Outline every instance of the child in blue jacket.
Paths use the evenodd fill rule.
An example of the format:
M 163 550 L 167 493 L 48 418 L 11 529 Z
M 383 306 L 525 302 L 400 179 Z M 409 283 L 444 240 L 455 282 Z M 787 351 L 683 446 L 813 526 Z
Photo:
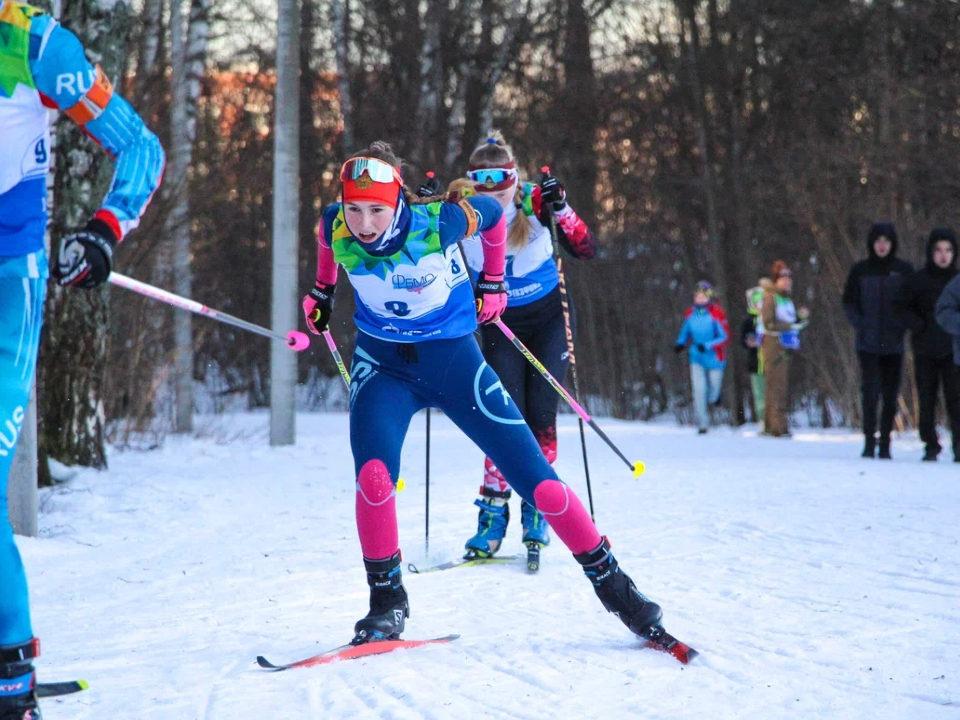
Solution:
M 677 353 L 689 348 L 689 356 L 692 391 L 700 434 L 706 434 L 709 426 L 708 404 L 718 404 L 726 361 L 725 354 L 730 335 L 729 326 L 725 312 L 713 298 L 713 288 L 709 282 L 701 281 L 695 286 L 694 303 L 685 313 L 685 319 L 674 348 Z

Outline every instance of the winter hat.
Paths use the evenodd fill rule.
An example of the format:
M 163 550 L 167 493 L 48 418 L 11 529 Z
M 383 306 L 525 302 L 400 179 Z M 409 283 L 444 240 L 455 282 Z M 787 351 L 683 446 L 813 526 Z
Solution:
M 933 264 L 933 254 L 934 248 L 937 242 L 947 240 L 953 248 L 954 258 L 953 264 L 956 265 L 957 261 L 958 247 L 958 241 L 952 229 L 945 227 L 939 227 L 932 230 L 929 236 L 927 244 L 926 253 L 927 263 Z
M 875 257 L 874 245 L 877 239 L 881 237 L 886 237 L 891 241 L 892 245 L 891 251 L 887 257 L 892 257 L 896 254 L 898 246 L 898 238 L 894 224 L 890 222 L 878 222 L 873 224 L 868 234 L 867 242 L 868 252 L 871 257 Z
M 772 267 L 771 275 L 774 283 L 782 276 L 790 277 L 792 273 L 788 265 L 782 260 L 777 259 L 774 263 Z
M 713 299 L 714 293 L 713 287 L 709 282 L 702 280 L 697 283 L 694 289 L 694 295 L 701 293 L 705 294 L 708 299 L 708 301 Z

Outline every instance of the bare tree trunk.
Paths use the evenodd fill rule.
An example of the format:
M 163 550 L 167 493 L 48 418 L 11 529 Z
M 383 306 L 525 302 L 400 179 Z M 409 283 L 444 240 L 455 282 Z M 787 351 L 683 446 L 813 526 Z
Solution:
M 445 6 L 428 2 L 424 19 L 424 39 L 422 57 L 419 101 L 417 111 L 417 128 L 419 140 L 415 155 L 423 170 L 434 169 L 438 160 L 436 148 L 436 134 L 443 78 L 441 59 L 441 32 Z
M 279 0 L 276 96 L 275 100 L 273 238 L 272 266 L 273 270 L 271 325 L 274 331 L 282 334 L 297 326 L 297 299 L 299 204 L 299 109 L 300 73 L 299 22 L 300 10 L 298 0 Z M 271 368 L 270 397 L 271 405 L 270 444 L 274 446 L 294 444 L 295 437 L 296 356 L 284 342 L 275 340 L 271 344 Z
M 171 135 L 166 184 L 170 209 L 165 225 L 165 235 L 170 253 L 174 292 L 185 297 L 192 297 L 192 285 L 189 175 L 196 135 L 196 106 L 199 98 L 209 27 L 210 0 L 191 0 L 187 38 L 184 42 L 183 0 L 173 0 L 170 22 L 172 72 Z M 176 393 L 175 430 L 180 433 L 191 432 L 193 428 L 194 395 L 193 390 L 194 359 L 192 335 L 192 314 L 177 309 L 174 313 L 175 364 L 174 373 Z
M 444 169 L 449 172 L 453 171 L 461 154 L 469 144 L 476 140 L 464 136 L 467 94 L 470 83 L 470 59 L 476 49 L 476 39 L 471 32 L 468 36 L 460 39 L 460 59 L 456 68 L 456 85 L 448 118 L 447 144 L 444 156 Z M 463 0 L 459 13 L 461 18 L 471 18 L 476 0 Z M 465 26 L 469 32 L 470 24 L 466 22 Z
M 577 211 L 589 225 L 596 226 L 595 198 L 595 189 L 597 177 L 597 160 L 594 144 L 596 139 L 598 114 L 587 111 L 574 113 L 563 113 L 558 140 L 558 159 L 568 185 L 573 189 Z M 561 106 L 591 108 L 595 106 L 596 87 L 597 83 L 591 52 L 591 36 L 590 19 L 585 9 L 583 0 L 567 0 L 565 34 L 563 48 L 563 62 L 565 83 L 561 96 Z
M 486 132 L 493 128 L 494 123 L 493 119 L 497 87 L 511 57 L 515 38 L 525 17 L 518 7 L 512 3 L 508 3 L 506 11 L 504 33 L 488 78 L 479 113 L 479 125 L 481 132 Z
M 338 92 L 340 100 L 340 108 L 343 126 L 342 137 L 342 144 L 344 153 L 351 152 L 354 148 L 353 112 L 350 82 L 349 53 L 349 29 L 350 15 L 346 0 L 331 0 L 331 18 L 333 29 L 337 75 Z
M 138 107 L 148 106 L 151 98 L 153 86 L 156 79 L 156 67 L 162 35 L 161 21 L 164 8 L 164 0 L 144 0 L 144 5 L 142 13 L 143 25 L 141 30 L 139 54 L 137 72 L 137 87 L 135 95 L 135 102 Z
M 102 372 L 107 366 L 108 313 L 105 289 L 90 291 L 60 288 L 54 281 L 49 286 L 38 386 L 41 457 L 50 456 L 66 464 L 105 468 L 103 383 Z M 60 122 L 57 127 L 58 147 L 70 147 L 72 152 L 58 154 L 54 186 L 54 203 L 50 227 L 55 253 L 61 238 L 82 226 L 97 208 L 111 182 L 113 171 L 109 157 L 72 122 Z M 131 27 L 130 7 L 126 2 L 104 3 L 93 0 L 63 0 L 61 19 L 88 48 L 95 49 L 104 72 L 118 85 L 127 53 L 127 41 Z
M 699 163 L 702 188 L 706 205 L 708 238 L 715 285 L 718 293 L 731 310 L 732 297 L 727 290 L 733 286 L 728 275 L 728 265 L 719 226 L 716 197 L 716 181 L 713 169 L 709 133 L 709 120 L 699 65 L 701 48 L 694 4 L 691 0 L 684 0 L 685 15 L 680 24 L 681 43 L 686 45 L 687 71 L 691 86 L 693 113 L 700 159 Z M 744 418 L 742 400 L 742 378 L 740 372 L 739 353 L 729 352 L 728 363 L 730 367 L 727 373 L 728 381 L 733 387 L 725 395 L 726 404 L 733 424 L 743 424 Z M 690 40 L 686 43 L 683 35 L 685 28 L 689 30 Z M 735 345 L 731 336 L 729 346 Z

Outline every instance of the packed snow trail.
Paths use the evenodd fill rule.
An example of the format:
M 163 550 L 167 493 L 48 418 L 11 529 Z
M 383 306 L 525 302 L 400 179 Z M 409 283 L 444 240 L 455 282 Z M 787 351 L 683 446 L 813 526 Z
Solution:
M 264 414 L 199 418 L 203 439 L 168 438 L 161 451 L 111 452 L 109 472 L 82 471 L 67 485 L 43 492 L 40 539 L 18 539 L 30 578 L 35 630 L 43 643 L 39 680 L 87 679 L 89 691 L 43 702 L 46 720 L 116 717 L 220 720 L 324 718 L 780 718 L 956 718 L 960 705 L 960 471 L 954 463 L 920 464 L 916 437 L 894 443 L 895 462 L 860 460 L 860 437 L 846 432 L 798 432 L 791 442 L 756 437 L 755 430 L 717 430 L 698 438 L 690 428 L 603 420 L 602 425 L 624 452 L 647 463 L 647 473 L 637 482 L 600 440 L 588 435 L 598 525 L 641 590 L 663 605 L 666 629 L 702 653 L 689 667 L 642 646 L 616 618 L 605 613 L 579 568 L 557 539 L 543 553 L 540 573 L 528 574 L 523 563 L 404 575 L 412 604 L 405 637 L 415 639 L 461 633 L 458 642 L 275 675 L 256 667 L 257 654 L 284 663 L 348 642 L 355 621 L 366 612 L 367 590 L 354 523 L 354 481 L 345 414 L 301 414 L 295 448 L 269 449 Z M 397 497 L 404 562 L 434 564 L 458 557 L 477 520 L 474 505 L 484 457 L 445 417 L 434 418 L 430 558 L 423 549 L 423 416 L 416 416 L 401 465 L 407 488 Z M 562 416 L 558 470 L 581 495 L 585 494 L 575 418 Z M 502 552 L 521 553 L 518 506 Z

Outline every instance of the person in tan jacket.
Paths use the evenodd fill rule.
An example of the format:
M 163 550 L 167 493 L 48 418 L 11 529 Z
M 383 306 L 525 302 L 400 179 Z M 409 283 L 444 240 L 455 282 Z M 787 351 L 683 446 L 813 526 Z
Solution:
M 775 437 L 790 437 L 789 424 L 789 398 L 788 385 L 791 354 L 800 348 L 800 332 L 805 326 L 809 313 L 802 307 L 798 313 L 790 296 L 792 291 L 791 271 L 784 261 L 778 259 L 772 266 L 772 281 L 761 281 L 764 292 L 757 332 L 761 336 L 760 349 L 766 382 L 766 402 L 763 434 Z

